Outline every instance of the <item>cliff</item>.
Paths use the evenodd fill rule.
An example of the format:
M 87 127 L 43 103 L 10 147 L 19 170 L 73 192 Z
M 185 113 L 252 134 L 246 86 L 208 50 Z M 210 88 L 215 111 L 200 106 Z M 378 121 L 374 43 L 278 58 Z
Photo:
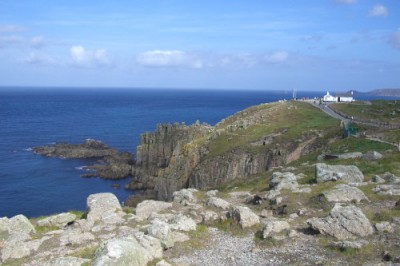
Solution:
M 192 187 L 204 189 L 228 183 L 234 180 L 245 179 L 249 176 L 265 172 L 274 167 L 284 165 L 321 146 L 321 139 L 334 128 L 338 128 L 339 122 L 318 111 L 308 103 L 292 102 L 278 102 L 251 107 L 223 120 L 214 127 L 207 125 L 198 124 L 189 126 L 177 124 L 158 125 L 154 133 L 146 133 L 140 136 L 140 144 L 137 148 L 137 159 L 133 174 L 133 179 L 127 188 L 147 189 L 154 190 L 158 199 L 171 200 L 173 192 L 182 188 Z

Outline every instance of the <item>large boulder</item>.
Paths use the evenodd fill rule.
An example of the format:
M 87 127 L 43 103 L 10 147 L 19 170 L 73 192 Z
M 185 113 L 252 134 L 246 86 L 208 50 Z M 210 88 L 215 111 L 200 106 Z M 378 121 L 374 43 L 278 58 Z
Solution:
M 138 219 L 141 220 L 145 220 L 149 218 L 152 213 L 157 213 L 172 207 L 172 203 L 162 201 L 146 200 L 137 205 L 136 210 L 136 214 Z
M 290 228 L 290 226 L 288 222 L 279 220 L 272 219 L 268 219 L 268 220 L 264 222 L 263 233 L 263 239 L 271 237 L 285 230 L 289 230 Z
M 358 183 L 363 181 L 364 179 L 363 173 L 355 166 L 351 165 L 329 165 L 322 163 L 316 163 L 316 181 L 319 183 L 331 181 L 336 181 L 341 180 L 348 183 Z
M 125 215 L 117 198 L 114 194 L 110 193 L 98 193 L 90 195 L 87 199 L 87 206 L 88 210 L 87 219 L 89 222 L 94 223 L 98 222 L 106 224 L 119 224 L 123 222 L 122 216 Z
M 44 241 L 48 240 L 52 237 L 47 236 L 40 239 L 32 240 L 28 241 L 14 242 L 6 242 L 4 246 L 0 249 L 0 266 L 2 261 L 3 262 L 4 262 L 11 259 L 18 259 L 26 257 L 31 255 L 32 253 L 37 251 Z
M 246 228 L 251 227 L 260 223 L 260 219 L 258 215 L 255 214 L 252 210 L 247 207 L 240 206 L 236 206 L 231 210 L 230 215 L 233 219 L 239 222 L 242 228 Z
M 111 239 L 102 243 L 96 252 L 95 258 L 93 262 L 93 266 L 112 266 L 116 265 L 123 266 L 146 266 L 149 262 L 155 258 L 151 253 L 142 246 L 140 244 L 135 238 L 131 237 L 126 237 L 124 238 L 117 238 Z
M 40 220 L 35 223 L 39 226 L 50 226 L 63 227 L 70 223 L 76 219 L 76 215 L 71 213 L 61 213 L 56 215 L 54 215 Z
M 372 234 L 374 230 L 370 222 L 366 217 L 362 211 L 358 208 L 352 205 L 343 205 L 337 202 L 334 207 L 330 212 L 328 216 L 324 218 L 312 218 L 307 221 L 308 225 L 313 229 L 319 231 L 321 234 L 333 236 L 339 240 L 343 240 L 348 239 L 359 237 L 364 237 Z
M 225 210 L 229 209 L 231 206 L 232 205 L 228 202 L 220 198 L 214 197 L 210 197 L 207 201 L 206 205 L 210 206 Z
M 368 199 L 365 195 L 360 189 L 344 184 L 340 184 L 335 186 L 336 187 L 332 190 L 323 192 L 322 194 L 326 199 L 329 202 L 356 202 L 358 203 L 363 200 L 368 201 Z
M 31 239 L 31 234 L 36 232 L 34 227 L 31 223 L 24 215 L 18 215 L 11 218 L 4 217 L 0 219 L 0 240 L 11 242 L 18 242 L 26 240 Z
M 296 190 L 298 189 L 299 185 L 297 181 L 297 178 L 293 173 L 289 172 L 283 172 L 285 173 L 278 172 L 274 172 L 269 183 L 270 188 L 271 188 L 277 191 L 280 191 L 281 189 Z

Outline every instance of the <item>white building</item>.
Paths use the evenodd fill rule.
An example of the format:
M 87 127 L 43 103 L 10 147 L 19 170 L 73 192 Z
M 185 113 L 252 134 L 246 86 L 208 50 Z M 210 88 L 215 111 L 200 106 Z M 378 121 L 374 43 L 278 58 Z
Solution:
M 323 101 L 326 102 L 336 102 L 338 101 L 337 97 L 330 95 L 329 91 L 327 91 L 327 94 L 323 96 Z
M 327 90 L 327 94 L 323 96 L 323 101 L 326 102 L 351 102 L 355 101 L 353 97 L 353 91 L 352 91 L 349 93 L 337 93 L 336 96 L 331 95 Z

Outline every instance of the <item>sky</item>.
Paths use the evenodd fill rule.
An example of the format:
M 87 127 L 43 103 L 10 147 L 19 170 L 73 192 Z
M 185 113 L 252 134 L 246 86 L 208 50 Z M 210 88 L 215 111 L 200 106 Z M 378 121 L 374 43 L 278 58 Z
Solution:
M 381 88 L 400 88 L 400 0 L 283 0 L 279 1 L 259 0 L 191 0 L 101 1 L 0 0 L 0 86 L 99 87 L 173 88 L 269 90 L 320 90 L 343 91 L 351 90 L 366 91 Z

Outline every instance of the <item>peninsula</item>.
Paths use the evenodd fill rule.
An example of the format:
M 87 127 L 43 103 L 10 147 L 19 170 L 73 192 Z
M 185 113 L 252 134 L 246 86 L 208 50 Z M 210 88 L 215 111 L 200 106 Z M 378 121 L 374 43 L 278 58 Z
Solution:
M 52 147 L 34 149 L 39 155 L 68 157 L 73 147 L 102 160 L 100 170 L 109 169 L 107 178 L 120 178 L 128 176 L 132 179 L 128 187 L 142 190 L 144 195 L 130 197 L 122 207 L 115 196 L 107 192 L 88 196 L 86 212 L 69 212 L 30 220 L 21 215 L 0 219 L 0 261 L 5 265 L 253 265 L 332 264 L 349 265 L 360 264 L 399 263 L 400 202 L 399 151 L 400 131 L 395 127 L 381 127 L 374 124 L 356 123 L 373 113 L 372 120 L 384 120 L 387 125 L 397 125 L 400 119 L 400 104 L 395 101 L 364 103 L 340 103 L 331 105 L 331 109 L 353 118 L 354 133 L 347 135 L 340 120 L 334 118 L 307 102 L 295 101 L 284 101 L 254 106 L 230 116 L 214 126 L 198 123 L 189 126 L 181 124 L 158 125 L 155 131 L 142 134 L 136 155 L 121 154 L 99 142 L 87 141 L 81 145 L 71 146 L 65 144 Z

